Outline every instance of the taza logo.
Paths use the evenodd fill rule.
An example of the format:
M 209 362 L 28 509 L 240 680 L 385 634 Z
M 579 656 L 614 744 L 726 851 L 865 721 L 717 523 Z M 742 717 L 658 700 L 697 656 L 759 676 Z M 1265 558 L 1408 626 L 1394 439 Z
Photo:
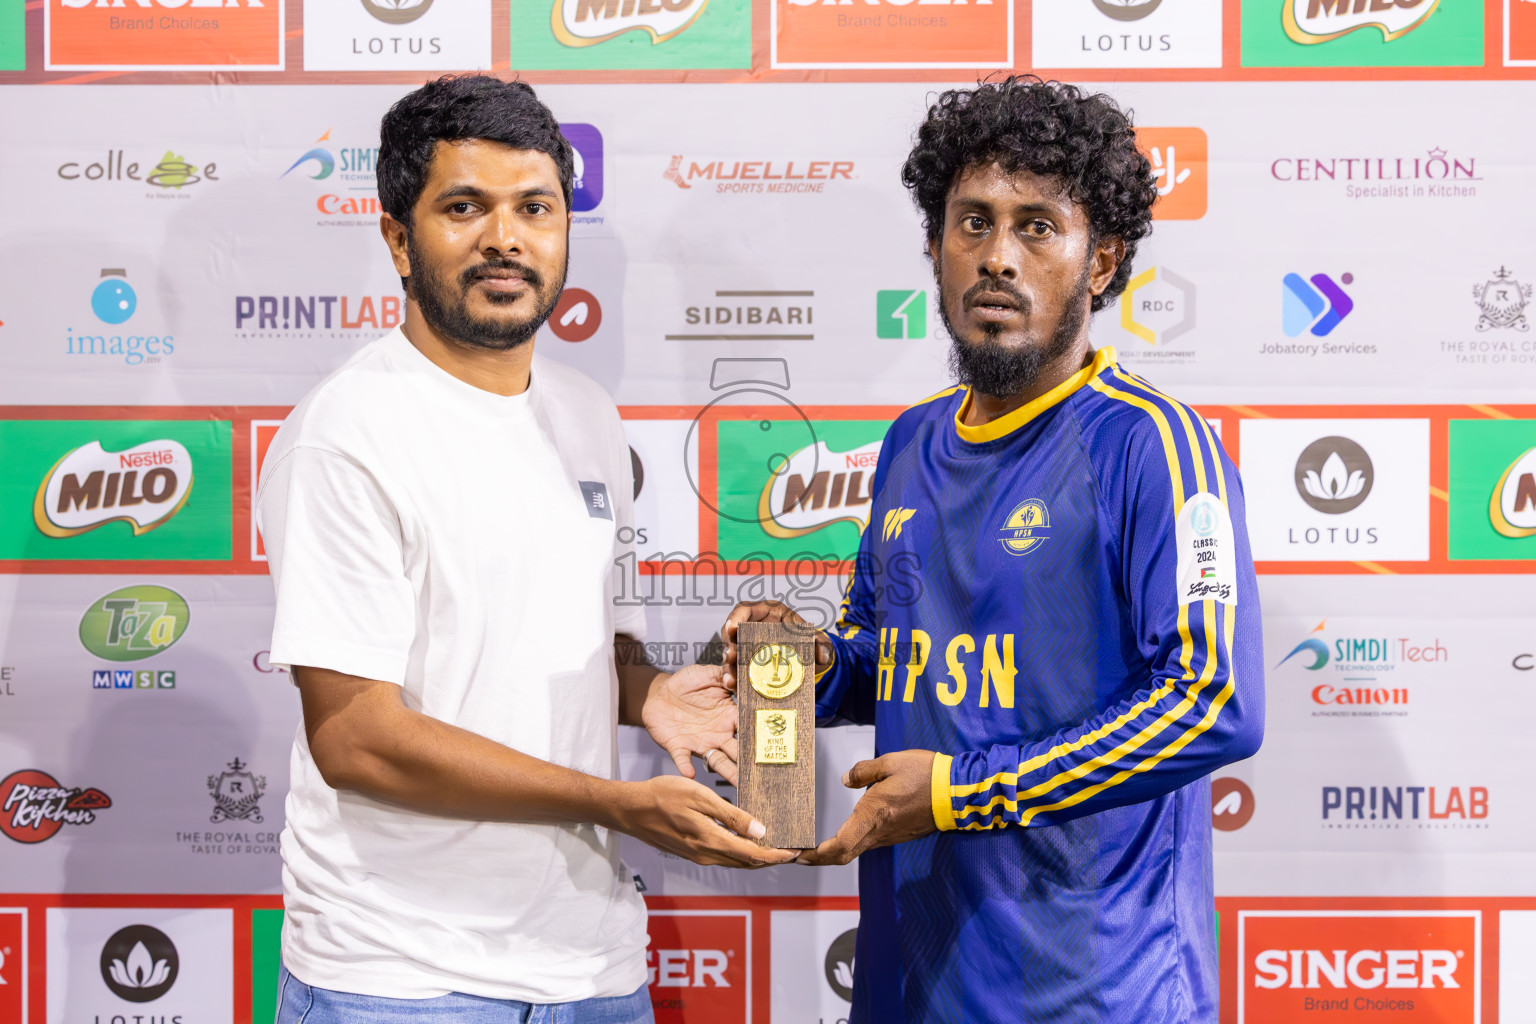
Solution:
M 190 617 L 187 602 L 176 592 L 160 586 L 144 585 L 120 589 L 103 597 L 90 606 L 79 624 L 79 636 L 84 647 L 94 655 L 108 660 L 122 662 L 141 660 L 167 650 L 185 633 Z
M 1284 0 L 1282 17 L 1286 35 L 1294 42 L 1305 45 L 1324 43 L 1349 33 L 1369 27 L 1379 29 L 1384 42 L 1397 39 L 1423 24 L 1438 6 L 1440 0 L 1371 0 L 1368 5 L 1360 0 Z
M 691 26 L 709 4 L 708 0 L 581 0 L 553 0 L 551 27 L 557 39 L 566 46 L 579 47 L 592 45 L 631 31 L 648 33 L 652 44 L 658 44 L 676 36 Z
M 1524 310 L 1532 297 L 1532 286 L 1520 284 L 1507 269 L 1500 267 L 1488 281 L 1473 287 L 1473 298 L 1480 311 L 1477 327 L 1479 332 L 1497 328 L 1513 328 L 1520 331 L 1529 330 Z
M 166 439 L 145 442 L 123 451 L 107 452 L 97 440 L 66 453 L 46 474 L 34 500 L 34 523 L 43 534 L 57 538 L 76 536 L 117 520 L 129 523 L 136 537 L 163 524 L 183 508 L 193 484 L 192 460 L 186 448 L 177 441 Z
M 136 1003 L 152 1002 L 168 993 L 175 983 L 179 972 L 179 956 L 175 945 L 165 933 L 153 926 L 138 924 L 123 928 L 113 934 L 104 944 L 100 957 L 101 976 L 112 993 L 125 1000 Z
M 15 772 L 0 781 L 0 831 L 12 840 L 26 844 L 40 843 L 53 837 L 64 824 L 87 825 L 95 822 L 95 812 L 111 807 L 111 799 L 99 789 L 64 788 L 51 775 L 37 770 L 27 769 Z
M 1349 438 L 1330 436 L 1314 441 L 1303 450 L 1296 463 L 1294 473 L 1297 492 L 1309 507 L 1323 513 L 1333 515 L 1346 513 L 1358 507 L 1369 497 L 1374 479 L 1374 469 L 1369 456 L 1361 446 Z

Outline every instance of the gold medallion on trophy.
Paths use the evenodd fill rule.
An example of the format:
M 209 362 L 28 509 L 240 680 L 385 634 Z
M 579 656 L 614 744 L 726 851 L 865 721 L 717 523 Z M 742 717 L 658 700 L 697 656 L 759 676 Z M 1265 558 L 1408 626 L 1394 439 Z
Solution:
M 795 648 L 786 644 L 767 644 L 757 648 L 750 662 L 748 674 L 750 684 L 756 692 L 769 699 L 782 699 L 795 692 L 802 684 L 805 674 L 804 664 Z

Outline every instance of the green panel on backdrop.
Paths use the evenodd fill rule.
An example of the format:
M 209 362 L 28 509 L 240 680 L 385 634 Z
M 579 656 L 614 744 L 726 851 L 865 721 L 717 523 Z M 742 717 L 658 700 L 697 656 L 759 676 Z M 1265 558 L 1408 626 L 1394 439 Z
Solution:
M 284 910 L 266 909 L 252 911 L 252 958 L 251 962 L 252 982 L 252 1024 L 265 1024 L 275 1020 L 281 959 L 280 946 Z
M 1243 0 L 1241 30 L 1243 67 L 1346 67 L 1481 66 L 1484 62 L 1484 0 L 1442 0 L 1422 23 L 1395 39 L 1386 42 L 1380 29 L 1364 26 L 1332 40 L 1311 44 L 1296 43 L 1288 37 L 1282 23 L 1283 7 L 1295 0 Z
M 1495 516 L 1502 520 L 1506 532 L 1519 532 L 1509 525 L 1507 512 L 1523 523 L 1533 504 L 1529 486 L 1523 494 L 1518 487 L 1531 464 L 1521 457 L 1536 447 L 1536 420 L 1452 420 L 1449 424 L 1448 470 L 1449 509 L 1448 514 L 1448 554 L 1451 559 L 1536 559 L 1536 536 L 1508 536 L 1495 527 Z M 1507 508 L 1495 500 L 1508 471 L 1515 470 L 1517 461 L 1524 463 L 1514 475 L 1513 499 Z
M 25 70 L 26 63 L 25 44 L 25 0 L 0 0 L 0 71 Z
M 751 0 L 693 0 L 704 9 L 677 32 L 659 39 L 644 27 L 636 27 L 593 42 L 570 46 L 557 37 L 557 26 L 561 34 L 575 41 L 564 26 L 564 18 L 580 19 L 582 26 L 598 25 L 606 16 L 619 28 L 641 20 L 633 17 L 625 21 L 619 0 L 516 0 L 510 7 L 510 54 L 512 70 L 578 69 L 657 70 L 722 69 L 750 69 L 752 60 Z
M 232 424 L 226 421 L 0 420 L 0 459 L 6 470 L 0 477 L 0 560 L 231 560 L 232 554 Z M 128 521 L 109 521 L 71 536 L 49 536 L 38 527 L 35 512 L 39 489 L 65 455 L 96 441 L 106 453 L 115 453 L 163 439 L 182 444 L 193 464 L 192 482 L 183 505 L 138 535 Z M 105 474 L 106 481 L 96 481 L 99 491 L 117 490 L 114 474 Z M 102 510 L 105 492 L 92 496 Z M 141 481 L 153 469 L 140 469 Z
M 718 543 L 720 556 L 734 560 L 761 553 L 776 561 L 806 556 L 827 559 L 852 559 L 857 552 L 862 525 L 870 510 L 869 494 L 874 470 L 872 451 L 851 459 L 848 454 L 881 441 L 890 425 L 886 420 L 808 421 L 795 417 L 718 423 Z M 770 522 L 771 534 L 758 519 L 775 467 L 782 467 L 786 458 L 791 464 L 784 471 L 795 494 L 811 493 L 805 504 L 817 526 L 802 533 Z M 820 459 L 809 453 L 816 444 L 826 445 Z M 783 499 L 777 508 L 768 508 L 774 517 L 782 518 Z

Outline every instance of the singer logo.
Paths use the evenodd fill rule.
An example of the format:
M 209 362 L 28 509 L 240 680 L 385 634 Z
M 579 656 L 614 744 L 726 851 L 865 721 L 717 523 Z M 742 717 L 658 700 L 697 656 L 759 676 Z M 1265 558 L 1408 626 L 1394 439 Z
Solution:
M 840 68 L 900 69 L 939 68 L 1004 68 L 1013 66 L 1014 0 L 865 0 L 856 5 L 834 0 L 772 0 L 770 29 L 771 67 L 783 69 Z
M 45 53 L 47 70 L 204 70 L 237 66 L 242 70 L 282 70 L 283 4 L 280 0 L 129 0 L 45 0 Z
M 1319 1013 L 1343 1015 L 1351 1020 L 1389 1020 L 1403 1024 L 1474 1024 L 1480 1020 L 1481 968 L 1481 911 L 1299 911 L 1239 911 L 1238 959 L 1239 963 L 1238 1024 L 1293 1024 Z
M 745 1021 L 750 997 L 750 911 L 723 910 L 719 911 L 652 911 L 649 917 L 648 980 L 656 1024 L 680 1024 L 685 1021 Z
M 72 450 L 53 466 L 42 481 L 34 501 L 34 520 L 41 533 L 56 538 L 75 536 L 114 521 L 129 522 L 135 537 L 161 525 L 179 512 L 189 496 L 193 483 L 192 461 L 188 450 L 178 441 L 163 439 L 146 442 L 120 452 L 106 451 L 98 440 Z

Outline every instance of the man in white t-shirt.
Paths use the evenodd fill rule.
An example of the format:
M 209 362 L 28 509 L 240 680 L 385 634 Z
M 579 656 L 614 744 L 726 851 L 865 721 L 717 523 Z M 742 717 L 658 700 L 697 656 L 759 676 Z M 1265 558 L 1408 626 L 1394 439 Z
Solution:
M 533 354 L 533 338 L 565 285 L 574 160 L 555 118 L 526 85 L 473 76 L 435 81 L 401 99 L 383 119 L 378 171 L 383 233 L 408 295 L 403 327 L 364 348 L 300 402 L 271 444 L 256 504 L 278 598 L 271 661 L 291 667 L 303 704 L 282 841 L 285 906 L 279 1024 L 389 1019 L 624 1024 L 652 1019 L 645 983 L 646 908 L 617 852 L 619 831 L 701 863 L 758 867 L 794 856 L 755 845 L 763 826 L 693 779 L 692 756 L 735 779 L 734 706 L 718 667 L 693 666 L 668 676 L 638 658 L 645 616 L 613 601 L 619 528 L 631 524 L 631 459 L 614 403 L 582 374 Z M 683 776 L 617 782 L 616 724 L 642 725 L 674 758 Z

